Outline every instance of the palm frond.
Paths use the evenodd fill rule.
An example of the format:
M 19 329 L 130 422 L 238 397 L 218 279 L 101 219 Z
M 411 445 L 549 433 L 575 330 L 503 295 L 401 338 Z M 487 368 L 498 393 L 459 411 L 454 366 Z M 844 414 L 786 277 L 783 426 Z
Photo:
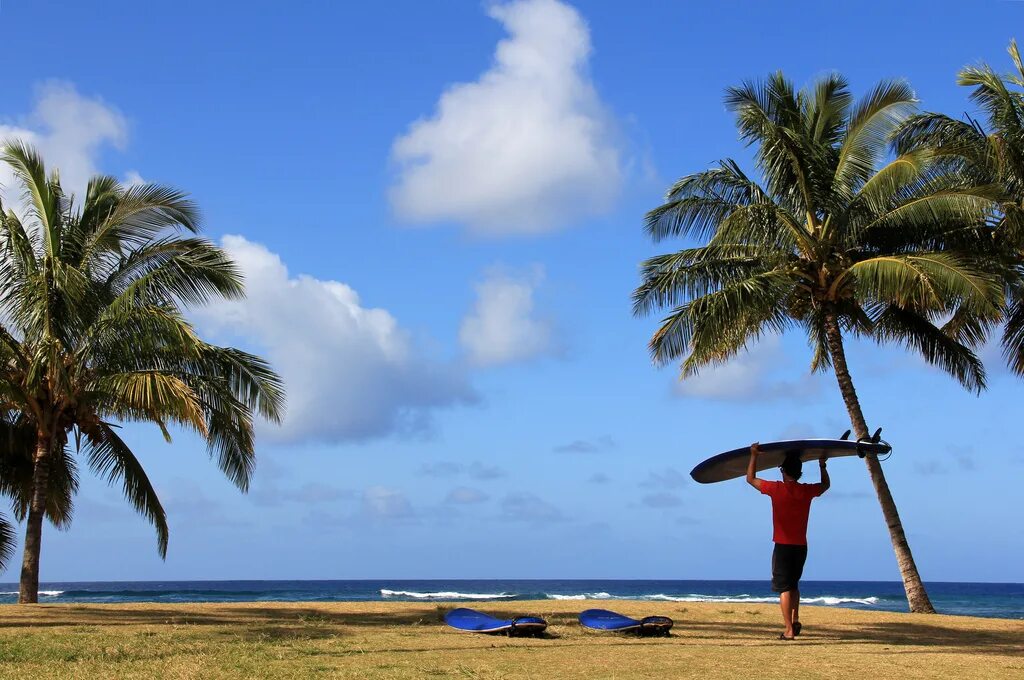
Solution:
M 161 557 L 166 557 L 169 535 L 169 530 L 165 511 L 142 465 L 128 446 L 107 423 L 96 423 L 83 429 L 85 454 L 90 468 L 94 472 L 107 480 L 109 484 L 121 483 L 124 496 L 136 511 L 145 517 L 157 531 L 158 551 Z
M 985 388 L 986 380 L 983 364 L 971 349 L 933 324 L 927 317 L 897 305 L 891 305 L 877 318 L 875 338 L 877 342 L 897 342 L 917 351 L 928 363 L 941 369 L 962 384 L 965 388 L 978 393 Z
M 888 255 L 871 258 L 852 264 L 832 286 L 837 291 L 845 284 L 851 283 L 857 288 L 859 296 L 913 310 L 944 312 L 959 308 L 990 318 L 998 317 L 1003 289 L 1001 282 L 983 271 L 972 268 L 968 262 L 950 253 L 922 253 L 911 255 Z
M 844 137 L 839 149 L 839 156 L 835 170 L 833 190 L 844 196 L 853 196 L 861 185 L 870 178 L 883 155 L 894 131 L 912 112 L 916 104 L 913 91 L 905 81 L 881 81 L 868 95 L 857 104 L 851 113 Z

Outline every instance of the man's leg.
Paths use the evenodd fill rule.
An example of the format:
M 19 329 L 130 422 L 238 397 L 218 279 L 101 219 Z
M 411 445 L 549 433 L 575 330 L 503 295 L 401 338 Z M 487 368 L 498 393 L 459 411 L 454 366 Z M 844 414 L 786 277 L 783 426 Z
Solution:
M 791 599 L 791 615 L 790 620 L 794 628 L 799 621 L 800 592 L 798 587 L 790 591 Z
M 793 608 L 794 594 L 799 591 L 789 590 L 780 593 L 780 606 L 785 626 L 784 636 L 788 637 L 794 637 L 793 624 Z

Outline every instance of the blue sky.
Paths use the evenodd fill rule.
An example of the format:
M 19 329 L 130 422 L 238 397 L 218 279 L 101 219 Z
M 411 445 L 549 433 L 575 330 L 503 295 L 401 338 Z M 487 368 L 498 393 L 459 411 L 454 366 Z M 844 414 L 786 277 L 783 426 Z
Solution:
M 722 99 L 723 88 L 780 68 L 800 84 L 831 70 L 841 71 L 861 94 L 882 77 L 907 77 L 925 108 L 958 115 L 971 109 L 954 76 L 961 66 L 982 60 L 1007 68 L 1005 49 L 1024 13 L 1020 3 L 860 3 L 855 11 L 829 3 L 687 3 L 526 0 L 508 3 L 394 1 L 386 3 L 175 3 L 139 9 L 138 3 L 3 3 L 5 85 L 0 130 L 37 143 L 73 186 L 94 172 L 172 184 L 191 192 L 205 213 L 208 234 L 233 252 L 249 278 L 250 300 L 195 311 L 195 322 L 208 336 L 270 357 L 288 381 L 291 410 L 282 429 L 260 428 L 258 469 L 250 494 L 238 494 L 207 459 L 202 444 L 182 433 L 169 447 L 152 427 L 126 430 L 169 510 L 172 532 L 168 560 L 158 559 L 152 530 L 105 483 L 85 475 L 72 530 L 44 534 L 42 580 L 293 578 L 767 578 L 771 534 L 769 504 L 740 481 L 703 487 L 688 480 L 689 469 L 708 455 L 758 439 L 837 435 L 848 427 L 833 377 L 807 375 L 808 354 L 801 337 L 771 338 L 730 366 L 680 385 L 672 368 L 652 368 L 645 345 L 657 319 L 633 319 L 629 306 L 640 260 L 660 251 L 642 237 L 641 218 L 674 179 L 729 156 L 748 162 Z M 1024 459 L 1015 421 L 1024 385 L 987 352 L 991 389 L 976 397 L 901 351 L 853 344 L 850 363 L 870 424 L 883 427 L 896 452 L 885 468 L 925 580 L 1021 581 L 1024 552 L 1016 495 Z M 832 465 L 833 490 L 813 508 L 808 579 L 897 579 L 889 539 L 863 465 L 851 458 Z

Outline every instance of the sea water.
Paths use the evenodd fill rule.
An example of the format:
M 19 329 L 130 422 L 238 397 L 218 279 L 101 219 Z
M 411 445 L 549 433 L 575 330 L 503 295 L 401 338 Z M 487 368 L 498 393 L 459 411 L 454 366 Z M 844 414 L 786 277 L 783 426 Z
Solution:
M 346 580 L 51 582 L 40 586 L 40 602 L 56 603 L 185 602 L 260 602 L 397 601 L 471 601 L 621 599 L 674 603 L 705 602 L 737 604 L 774 602 L 778 600 L 767 581 L 683 580 L 488 580 Z M 945 614 L 1024 619 L 1024 584 L 932 582 L 925 585 L 936 609 Z M 880 611 L 908 611 L 901 582 L 845 581 L 805 581 L 801 583 L 802 604 Z M 0 602 L 14 602 L 17 598 L 17 584 L 0 585 Z

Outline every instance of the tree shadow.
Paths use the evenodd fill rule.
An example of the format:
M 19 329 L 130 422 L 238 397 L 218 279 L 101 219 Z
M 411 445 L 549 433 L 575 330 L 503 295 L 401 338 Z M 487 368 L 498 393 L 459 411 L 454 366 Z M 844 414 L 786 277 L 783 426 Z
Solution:
M 826 625 L 806 625 L 799 639 L 800 644 L 863 644 L 878 645 L 884 648 L 907 647 L 942 648 L 946 651 L 996 655 L 1019 654 L 1024 646 L 1024 625 L 1018 629 L 968 629 L 911 621 L 893 622 L 860 622 L 839 627 Z M 749 645 L 754 638 L 775 642 L 782 624 L 701 621 L 685 622 L 686 637 L 715 642 L 719 644 L 732 642 L 738 645 Z
M 310 628 L 338 628 L 348 626 L 366 626 L 371 627 L 433 625 L 441 620 L 435 612 L 411 609 L 382 612 L 335 612 L 314 607 L 208 607 L 185 609 L 155 606 L 123 608 L 115 606 L 99 607 L 84 605 L 46 605 L 26 611 L 17 610 L 17 615 L 4 617 L 0 627 L 7 628 L 110 626 L 146 626 L 185 625 L 233 627 L 237 626 L 262 627 L 268 630 L 283 626 Z

